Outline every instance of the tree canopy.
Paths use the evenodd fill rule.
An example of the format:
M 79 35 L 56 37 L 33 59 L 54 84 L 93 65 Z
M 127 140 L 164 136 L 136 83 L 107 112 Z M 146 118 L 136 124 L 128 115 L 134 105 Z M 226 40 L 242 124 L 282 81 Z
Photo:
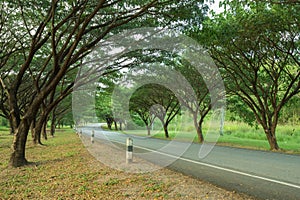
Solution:
M 74 84 L 74 79 L 83 58 L 90 53 L 93 47 L 102 39 L 121 30 L 145 25 L 179 27 L 187 23 L 196 24 L 198 20 L 189 20 L 201 17 L 201 4 L 197 1 L 173 1 L 165 0 L 125 1 L 117 0 L 107 1 L 103 0 L 99 1 L 86 0 L 82 1 L 66 1 L 58 0 L 46 1 L 42 0 L 34 1 L 21 1 L 10 0 L 1 3 L 0 31 L 1 39 L 0 45 L 2 50 L 0 56 L 1 79 L 0 80 L 2 93 L 1 106 L 2 114 L 8 118 L 14 131 L 13 151 L 10 162 L 11 166 L 19 166 L 27 163 L 25 156 L 25 149 L 28 131 L 32 123 L 41 112 L 40 120 L 44 121 L 55 106 L 72 91 Z M 186 12 L 189 7 L 194 12 Z M 184 11 L 178 13 L 178 9 Z
M 203 25 L 203 29 L 193 35 L 209 48 L 212 56 L 223 73 L 225 82 L 227 78 L 227 89 L 230 94 L 238 96 L 244 103 L 251 110 L 257 121 L 263 128 L 272 149 L 279 149 L 277 142 L 275 133 L 278 122 L 280 112 L 284 105 L 294 96 L 300 92 L 299 32 L 300 20 L 298 13 L 300 4 L 294 5 L 286 4 L 282 5 L 259 1 L 227 1 L 224 3 L 230 7 L 224 13 L 217 15 L 212 19 L 207 20 Z M 247 110 L 242 109 L 243 113 Z

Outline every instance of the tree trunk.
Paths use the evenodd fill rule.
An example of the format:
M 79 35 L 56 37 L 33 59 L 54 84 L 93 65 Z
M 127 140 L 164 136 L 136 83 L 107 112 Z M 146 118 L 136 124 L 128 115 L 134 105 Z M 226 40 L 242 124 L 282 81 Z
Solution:
M 270 127 L 272 128 L 265 129 L 265 133 L 268 140 L 270 146 L 270 150 L 278 150 L 280 149 L 278 144 L 277 141 L 275 133 L 275 129 L 274 127 Z
M 112 124 L 111 123 L 107 123 L 107 125 L 110 131 L 111 129 L 112 131 Z
M 261 121 L 260 122 L 260 123 L 264 129 L 264 131 L 265 133 L 270 146 L 270 150 L 278 150 L 280 149 L 278 143 L 277 144 L 276 133 L 276 129 L 278 122 L 279 115 L 279 111 L 278 109 L 276 113 L 275 111 L 273 115 L 268 115 L 268 117 Z
M 113 119 L 112 118 L 107 116 L 106 118 L 106 122 L 109 129 L 110 130 L 112 130 Z
M 122 130 L 122 121 L 120 121 L 119 124 L 119 129 Z
M 57 107 L 55 107 L 52 112 L 51 119 L 51 123 L 50 134 L 53 138 L 54 137 L 55 131 L 56 116 L 55 114 L 56 108 Z
M 47 134 L 46 130 L 47 126 L 47 120 L 43 122 L 42 130 L 42 134 L 44 139 L 47 140 Z
M 34 139 L 35 135 L 34 137 L 35 133 L 35 129 L 36 123 L 35 118 L 31 123 L 30 127 L 31 135 L 31 136 L 34 141 Z
M 13 122 L 11 117 L 9 117 L 8 120 L 9 120 L 10 130 L 10 134 L 13 135 L 14 135 L 14 129 Z
M 204 139 L 202 129 L 202 124 L 198 124 L 198 126 L 196 127 L 198 139 L 199 143 L 203 143 L 204 141 Z
M 164 131 L 165 133 L 165 137 L 168 138 L 169 138 L 168 128 L 168 124 L 164 123 L 166 124 L 163 124 Z
M 198 123 L 197 119 L 197 115 L 195 115 L 193 116 L 194 124 L 197 134 L 199 143 L 203 143 L 204 141 L 204 140 L 202 129 L 202 125 L 203 121 L 201 118 Z
M 41 122 L 37 122 L 39 123 L 36 123 L 36 125 L 34 129 L 34 135 L 33 142 L 34 144 L 38 144 L 43 145 L 41 141 L 41 137 L 42 127 L 43 126 Z
M 20 123 L 19 127 L 14 127 L 14 131 L 15 130 L 12 148 L 13 151 L 10 157 L 9 165 L 15 167 L 17 167 L 25 165 L 28 163 L 25 157 L 25 150 L 27 138 L 30 127 L 30 123 L 25 119 L 23 119 Z
M 53 138 L 54 137 L 55 131 L 55 121 L 52 116 L 51 125 L 50 134 Z
M 150 136 L 151 126 L 152 125 L 146 125 L 147 129 L 147 135 Z
M 117 123 L 114 119 L 115 130 L 118 130 Z

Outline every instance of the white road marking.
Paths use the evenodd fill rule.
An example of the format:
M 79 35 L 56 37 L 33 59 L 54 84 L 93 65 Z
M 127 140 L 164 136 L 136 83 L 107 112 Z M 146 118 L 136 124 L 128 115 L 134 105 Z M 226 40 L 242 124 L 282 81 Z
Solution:
M 225 171 L 237 174 L 242 175 L 249 177 L 267 181 L 283 185 L 295 188 L 300 189 L 300 185 L 297 185 L 286 182 L 268 178 L 256 175 L 254 175 L 239 171 L 222 167 L 206 163 L 189 159 L 180 157 L 165 153 L 161 152 L 151 149 L 143 147 L 136 145 L 133 146 L 135 147 L 149 151 L 153 152 L 170 157 L 178 159 L 196 164 L 197 164 Z M 124 145 L 124 143 L 114 140 L 112 140 L 110 139 L 111 142 L 115 142 Z M 101 139 L 100 137 L 99 139 Z
M 210 164 L 202 162 L 189 159 L 180 157 L 165 153 L 143 147 L 137 145 L 133 146 L 135 147 L 149 151 L 153 152 L 170 157 L 179 159 L 185 161 L 213 168 L 229 172 L 254 178 L 263 180 L 279 184 L 300 189 L 300 186 L 282 181 L 277 180 L 264 177 L 250 174 L 243 172 L 226 168 Z M 124 145 L 124 143 L 118 141 L 112 140 L 110 141 L 114 142 L 119 143 Z

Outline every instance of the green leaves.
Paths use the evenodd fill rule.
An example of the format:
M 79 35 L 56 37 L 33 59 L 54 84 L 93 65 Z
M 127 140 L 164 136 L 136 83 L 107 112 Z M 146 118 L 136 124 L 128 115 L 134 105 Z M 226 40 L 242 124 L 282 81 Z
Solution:
M 232 111 L 238 113 L 246 122 L 251 123 L 254 119 L 254 115 L 258 123 L 262 125 L 268 137 L 275 133 L 279 115 L 281 109 L 294 95 L 299 94 L 300 90 L 299 33 L 299 14 L 296 13 L 300 5 L 292 5 L 286 4 L 282 5 L 261 1 L 235 0 L 233 1 L 224 1 L 227 6 L 226 12 L 214 16 L 203 23 L 203 29 L 192 33 L 200 42 L 210 49 L 211 54 L 223 75 L 227 88 L 230 93 L 229 101 L 231 104 Z M 277 148 L 276 141 L 273 141 L 270 136 L 269 141 L 272 148 Z M 253 115 L 249 115 L 250 110 Z M 242 106 L 240 100 L 244 103 Z

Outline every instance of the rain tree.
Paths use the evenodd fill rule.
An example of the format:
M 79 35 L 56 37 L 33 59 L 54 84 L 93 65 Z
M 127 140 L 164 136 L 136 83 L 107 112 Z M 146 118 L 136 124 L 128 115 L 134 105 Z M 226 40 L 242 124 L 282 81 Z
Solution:
M 88 0 L 78 1 L 70 1 L 54 0 L 50 1 L 40 0 L 17 1 L 11 0 L 1 2 L 0 30 L 1 40 L 0 64 L 1 74 L 0 82 L 2 94 L 6 97 L 1 98 L 1 106 L 2 112 L 9 120 L 14 133 L 12 152 L 9 164 L 15 167 L 26 164 L 25 149 L 28 133 L 32 122 L 37 119 L 44 120 L 38 116 L 47 118 L 50 112 L 55 106 L 53 102 L 61 101 L 73 88 L 75 82 L 71 81 L 64 85 L 64 80 L 69 80 L 78 69 L 84 57 L 89 54 L 97 43 L 111 33 L 116 33 L 122 29 L 138 27 L 145 25 L 154 25 L 159 21 L 161 26 L 170 25 L 178 26 L 181 24 L 172 22 L 177 21 L 184 25 L 192 15 L 197 16 L 197 12 L 188 12 L 191 8 L 196 11 L 200 10 L 198 1 L 190 1 L 148 0 L 127 2 L 119 0 L 107 1 L 103 0 L 97 1 Z M 56 89 L 59 84 L 65 86 L 60 89 L 60 96 Z M 24 91 L 24 89 L 31 85 L 29 93 Z M 178 9 L 185 11 L 181 13 Z
M 227 82 L 227 89 L 229 94 L 239 97 L 252 112 L 256 120 L 263 128 L 268 141 L 272 150 L 278 150 L 279 148 L 276 137 L 276 129 L 281 111 L 291 98 L 300 93 L 300 45 L 299 37 L 300 17 L 299 15 L 300 3 L 286 3 L 258 1 L 234 0 L 236 1 L 225 1 L 224 4 L 229 6 L 224 12 L 205 22 L 202 30 L 194 31 L 192 35 L 206 45 L 224 77 L 225 82 Z
M 141 120 L 146 127 L 147 131 L 147 135 L 150 135 L 151 129 L 152 126 L 156 117 L 155 113 L 150 110 L 152 102 L 149 101 L 149 94 L 145 88 L 140 88 L 134 92 L 130 99 L 129 105 L 130 113 L 131 117 L 136 124 L 140 124 L 138 122 L 138 120 Z
M 145 85 L 137 89 L 133 95 L 130 100 L 130 111 L 137 113 L 146 125 L 149 135 L 150 131 L 150 127 L 154 121 L 155 117 L 161 121 L 166 138 L 169 138 L 169 134 L 168 127 L 170 123 L 174 118 L 178 114 L 179 114 L 181 109 L 180 104 L 177 98 L 173 92 L 169 89 L 163 86 L 158 84 L 153 83 Z

